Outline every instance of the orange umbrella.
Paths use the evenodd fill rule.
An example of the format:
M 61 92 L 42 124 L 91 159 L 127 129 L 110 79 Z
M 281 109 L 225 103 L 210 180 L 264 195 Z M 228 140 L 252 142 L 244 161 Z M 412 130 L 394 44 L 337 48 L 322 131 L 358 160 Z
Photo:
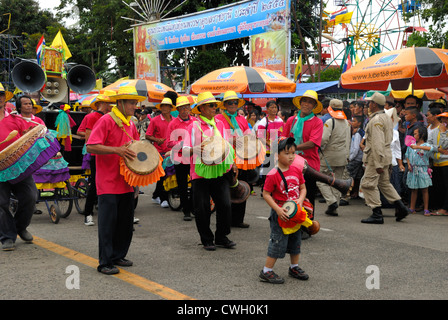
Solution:
M 208 91 L 215 95 L 221 93 L 228 91 L 234 91 L 241 94 L 258 93 L 277 93 L 294 92 L 296 87 L 296 83 L 277 73 L 267 69 L 255 67 L 235 66 L 237 67 L 231 67 L 219 69 L 211 72 L 207 74 L 192 84 L 191 88 L 191 92 L 197 94 Z
M 434 88 L 448 86 L 448 50 L 423 47 L 413 47 L 403 49 L 379 53 L 360 62 L 341 75 L 340 81 L 343 88 L 350 89 L 386 91 L 390 83 L 392 90 L 407 90 L 410 84 L 413 84 L 414 89 L 421 89 Z
M 401 100 L 405 99 L 408 95 L 412 95 L 417 96 L 417 97 L 426 101 L 432 100 L 436 100 L 441 98 L 445 98 L 446 94 L 443 92 L 436 89 L 430 89 L 414 90 L 413 91 L 412 86 L 411 84 L 407 90 L 402 90 L 396 91 L 392 90 L 389 95 L 395 99 L 396 100 Z
M 175 91 L 167 85 L 161 83 L 149 80 L 137 79 L 127 79 L 125 80 L 119 80 L 112 84 L 100 90 L 100 93 L 104 93 L 107 90 L 112 90 L 118 92 L 119 88 L 123 86 L 134 86 L 137 91 L 138 95 L 146 96 L 148 97 L 148 101 L 153 102 L 158 102 L 163 100 L 164 94 L 168 91 Z

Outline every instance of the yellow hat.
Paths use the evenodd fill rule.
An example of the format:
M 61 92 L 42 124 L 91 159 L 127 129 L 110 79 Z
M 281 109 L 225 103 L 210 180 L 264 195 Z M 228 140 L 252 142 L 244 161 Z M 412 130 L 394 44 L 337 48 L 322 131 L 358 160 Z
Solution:
M 14 95 L 12 92 L 8 91 L 6 91 L 1 83 L 0 84 L 0 92 L 4 92 L 6 97 L 5 102 L 10 100 Z
M 104 102 L 111 103 L 112 101 L 111 96 L 115 95 L 115 91 L 111 90 L 106 90 L 105 92 L 96 96 L 90 106 L 93 110 L 97 110 L 97 108 L 96 104 L 99 102 Z
M 294 98 L 293 99 L 293 103 L 299 110 L 301 109 L 300 102 L 301 98 L 306 97 L 310 98 L 316 101 L 317 103 L 316 107 L 313 109 L 313 113 L 316 114 L 320 113 L 321 112 L 323 108 L 322 104 L 318 99 L 318 95 L 316 91 L 312 90 L 307 90 L 302 96 L 298 96 Z
M 246 102 L 245 101 L 245 100 L 238 97 L 235 91 L 229 91 L 225 92 L 223 100 L 219 103 L 219 107 L 223 109 L 226 109 L 224 105 L 224 102 L 230 100 L 238 100 L 238 108 L 242 107 Z
M 136 88 L 132 86 L 121 86 L 119 89 L 118 93 L 115 95 L 110 97 L 112 101 L 112 102 L 116 102 L 118 100 L 122 100 L 126 99 L 131 100 L 138 100 L 136 101 L 141 102 L 147 99 L 147 97 L 145 96 L 140 96 L 137 92 Z
M 211 92 L 203 92 L 199 94 L 197 98 L 197 103 L 195 107 L 193 108 L 192 113 L 196 114 L 200 114 L 201 113 L 198 108 L 201 105 L 210 103 L 214 103 L 219 104 L 220 101 L 216 100 L 216 99 Z
M 160 110 L 161 109 L 161 105 L 171 105 L 172 108 L 171 111 L 175 111 L 176 110 L 176 106 L 175 106 L 170 98 L 164 98 L 161 103 L 157 104 L 155 107 Z
M 182 106 L 187 106 L 185 105 L 191 106 L 191 103 L 188 97 L 186 96 L 179 96 L 176 101 L 176 108 L 178 108 Z
M 36 114 L 40 113 L 43 109 L 42 106 L 38 105 L 34 99 L 31 99 L 33 104 L 33 108 L 36 108 L 37 109 Z

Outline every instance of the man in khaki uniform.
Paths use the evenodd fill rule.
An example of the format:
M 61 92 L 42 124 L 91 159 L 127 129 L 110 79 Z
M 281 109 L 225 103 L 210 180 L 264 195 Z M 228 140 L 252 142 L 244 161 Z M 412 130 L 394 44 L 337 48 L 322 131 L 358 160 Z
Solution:
M 324 122 L 321 146 L 320 162 L 320 172 L 329 175 L 334 174 L 335 179 L 342 179 L 344 175 L 344 171 L 347 164 L 350 150 L 351 133 L 350 126 L 342 109 L 343 105 L 342 101 L 338 99 L 332 99 L 327 110 L 332 117 Z M 338 216 L 337 210 L 339 202 L 341 196 L 341 192 L 330 186 L 321 182 L 317 182 L 318 187 L 325 200 L 328 207 L 325 213 L 332 216 Z
M 393 138 L 393 124 L 390 117 L 384 111 L 384 107 L 386 100 L 385 96 L 376 91 L 370 98 L 366 98 L 369 102 L 370 119 L 365 130 L 365 146 L 363 158 L 363 162 L 365 165 L 365 172 L 360 186 L 364 194 L 366 203 L 373 211 L 370 217 L 361 221 L 363 223 L 380 224 L 384 224 L 381 208 L 380 191 L 390 203 L 394 203 L 396 210 L 396 221 L 400 221 L 409 214 L 409 210 L 403 203 L 399 195 L 390 182 L 389 169 L 392 162 L 392 154 L 390 146 Z

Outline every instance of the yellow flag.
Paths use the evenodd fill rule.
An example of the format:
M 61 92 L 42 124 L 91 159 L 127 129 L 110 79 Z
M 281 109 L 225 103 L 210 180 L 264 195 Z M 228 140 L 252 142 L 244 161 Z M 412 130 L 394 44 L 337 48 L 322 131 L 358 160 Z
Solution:
M 22 92 L 22 90 L 21 90 L 17 87 L 16 87 L 14 92 L 12 93 L 15 95 Z
M 445 40 L 443 40 L 442 50 L 443 49 L 445 49 Z
M 97 78 L 96 83 L 94 90 L 99 90 L 103 89 L 103 81 L 102 79 L 98 79 Z
M 336 16 L 335 20 L 335 24 L 344 23 L 350 23 L 352 18 L 353 12 L 348 12 L 348 13 Z
M 296 65 L 294 76 L 294 81 L 296 82 L 301 74 L 302 72 L 302 55 L 300 55 L 298 61 Z
M 72 57 L 71 53 L 64 39 L 63 38 L 61 31 L 59 29 L 59 31 L 55 37 L 51 45 L 51 47 L 62 50 L 63 51 L 64 59 L 64 60 L 68 60 L 71 56 Z

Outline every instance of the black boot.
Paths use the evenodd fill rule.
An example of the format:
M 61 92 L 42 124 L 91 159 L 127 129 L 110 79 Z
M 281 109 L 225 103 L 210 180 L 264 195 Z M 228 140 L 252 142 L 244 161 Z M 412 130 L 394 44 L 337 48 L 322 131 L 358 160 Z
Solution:
M 338 216 L 337 210 L 338 206 L 337 202 L 334 203 L 328 206 L 327 211 L 326 209 L 325 214 L 332 216 Z
M 361 220 L 362 223 L 375 224 L 383 224 L 384 222 L 382 213 L 381 208 L 377 207 L 372 210 L 372 214 L 369 218 Z
M 395 207 L 395 211 L 396 221 L 400 221 L 406 217 L 410 212 L 409 210 L 404 204 L 401 200 L 399 200 L 394 202 Z

